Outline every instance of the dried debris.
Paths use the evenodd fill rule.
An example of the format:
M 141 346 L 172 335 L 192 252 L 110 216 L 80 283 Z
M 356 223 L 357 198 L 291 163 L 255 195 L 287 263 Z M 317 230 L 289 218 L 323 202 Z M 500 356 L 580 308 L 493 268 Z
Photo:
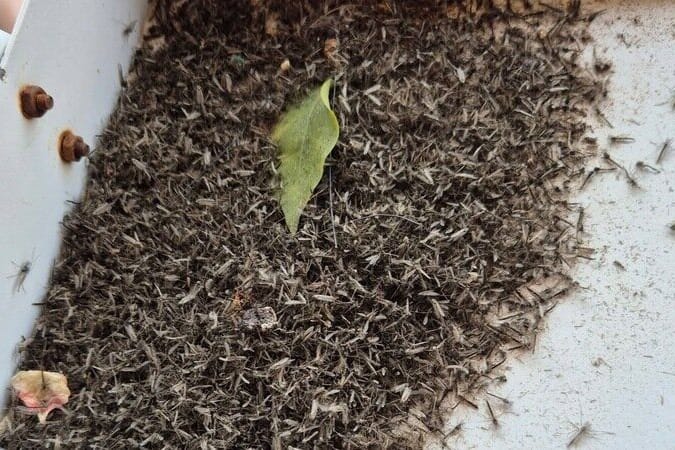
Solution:
M 258 307 L 260 308 L 255 308 L 244 311 L 240 326 L 247 330 L 252 331 L 256 330 L 263 331 L 268 331 L 274 329 L 278 324 L 278 320 L 272 307 Z
M 287 72 L 292 69 L 292 67 L 289 59 L 287 58 L 282 61 L 282 62 L 279 69 L 282 72 Z
M 338 43 L 337 39 L 333 38 L 325 39 L 323 52 L 325 57 L 330 60 L 334 60 L 336 52 L 337 52 L 338 48 Z
M 449 18 L 443 2 L 264 2 L 265 12 L 254 12 L 250 1 L 158 1 L 152 37 L 164 36 L 163 46 L 140 50 L 130 82 L 92 160 L 87 197 L 65 223 L 65 243 L 36 332 L 26 346 L 23 367 L 53 367 L 67 374 L 73 392 L 67 417 L 39 428 L 18 415 L 0 445 L 27 448 L 57 441 L 67 448 L 375 448 L 419 446 L 413 434 L 402 440 L 395 432 L 412 415 L 421 423 L 438 422 L 446 393 L 461 383 L 463 392 L 473 393 L 504 360 L 507 349 L 528 345 L 540 317 L 550 310 L 557 283 L 537 291 L 537 283 L 554 279 L 574 259 L 583 210 L 576 227 L 564 218 L 574 209 L 565 201 L 569 186 L 587 155 L 583 148 L 586 107 L 602 94 L 601 86 L 575 67 L 582 30 L 574 25 L 579 11 L 553 11 L 524 16 L 465 5 Z M 337 80 L 332 102 L 342 127 L 341 138 L 317 189 L 295 238 L 288 233 L 273 192 L 275 150 L 268 133 L 284 107 L 329 76 Z M 261 310 L 273 309 L 277 323 L 265 333 L 247 331 L 247 324 L 261 324 Z M 338 66 L 324 56 L 327 39 L 339 39 Z M 279 74 L 279 61 L 293 60 L 295 69 Z

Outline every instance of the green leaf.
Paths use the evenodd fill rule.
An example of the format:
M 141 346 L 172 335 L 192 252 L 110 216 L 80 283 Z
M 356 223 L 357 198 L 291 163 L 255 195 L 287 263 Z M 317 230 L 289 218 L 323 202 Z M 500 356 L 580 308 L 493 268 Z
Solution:
M 330 108 L 328 95 L 333 81 L 329 79 L 311 93 L 298 105 L 289 109 L 281 118 L 273 130 L 271 137 L 273 142 L 278 146 L 279 170 L 281 181 L 280 203 L 284 214 L 286 223 L 291 233 L 296 234 L 301 213 L 311 197 L 313 191 L 320 181 L 323 174 L 325 160 L 336 144 L 339 136 L 339 126 L 336 116 Z

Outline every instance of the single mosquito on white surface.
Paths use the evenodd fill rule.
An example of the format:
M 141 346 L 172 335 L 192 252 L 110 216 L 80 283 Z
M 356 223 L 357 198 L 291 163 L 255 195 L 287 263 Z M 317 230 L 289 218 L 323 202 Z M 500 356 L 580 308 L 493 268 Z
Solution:
M 575 423 L 570 422 L 574 429 L 569 436 L 566 446 L 568 448 L 577 448 L 582 446 L 588 440 L 596 437 L 600 434 L 614 434 L 614 433 L 592 429 L 591 422 L 583 420 L 583 414 L 580 406 L 579 417 L 579 422 Z
M 29 274 L 33 266 L 35 260 L 34 249 L 30 260 L 25 261 L 19 264 L 12 262 L 18 269 L 17 273 L 8 277 L 9 278 L 14 278 L 14 281 L 12 289 L 12 293 L 15 294 L 21 290 L 24 290 L 23 286 L 25 281 Z
M 571 438 L 567 444 L 567 448 L 572 448 L 577 446 L 581 444 L 587 437 L 591 436 L 591 426 L 590 422 L 586 422 L 581 425 L 575 425 L 576 429 L 573 434 Z

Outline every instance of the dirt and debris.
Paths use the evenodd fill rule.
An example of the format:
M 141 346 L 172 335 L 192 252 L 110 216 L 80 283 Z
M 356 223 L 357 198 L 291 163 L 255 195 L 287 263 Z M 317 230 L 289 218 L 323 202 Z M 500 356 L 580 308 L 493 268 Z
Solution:
M 601 84 L 575 66 L 585 37 L 576 10 L 545 10 L 521 15 L 471 3 L 374 1 L 346 2 L 176 1 L 158 1 L 148 46 L 138 53 L 130 82 L 91 162 L 87 194 L 75 212 L 64 221 L 65 242 L 35 334 L 25 344 L 22 366 L 66 373 L 72 393 L 67 416 L 56 410 L 44 427 L 10 410 L 0 444 L 10 449 L 52 446 L 100 448 L 353 448 L 420 447 L 415 432 L 402 439 L 397 433 L 403 423 L 415 423 L 422 436 L 442 419 L 444 399 L 451 392 L 472 392 L 488 380 L 509 349 L 532 346 L 534 330 L 566 278 L 561 273 L 574 261 L 577 230 L 566 218 L 575 208 L 566 202 L 568 189 L 579 186 L 580 166 L 589 153 L 583 142 L 588 107 L 603 94 Z M 275 195 L 275 153 L 268 131 L 285 107 L 330 76 L 336 81 L 332 102 L 341 124 L 340 140 L 294 238 L 288 233 Z
M 240 325 L 241 327 L 250 331 L 256 330 L 267 331 L 275 328 L 279 324 L 273 308 L 269 307 L 260 307 L 258 308 L 248 309 L 243 314 Z

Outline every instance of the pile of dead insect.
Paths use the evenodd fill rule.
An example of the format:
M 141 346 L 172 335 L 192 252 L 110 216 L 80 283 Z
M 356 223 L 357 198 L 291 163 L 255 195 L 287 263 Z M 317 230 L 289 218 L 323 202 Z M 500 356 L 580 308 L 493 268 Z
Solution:
M 404 421 L 425 432 L 437 428 L 445 398 L 477 388 L 504 359 L 508 349 L 532 346 L 533 328 L 550 303 L 545 295 L 522 287 L 556 276 L 573 256 L 576 230 L 564 194 L 580 167 L 586 105 L 601 93 L 598 85 L 573 65 L 579 48 L 575 12 L 548 12 L 551 26 L 541 29 L 545 16 L 448 9 L 447 2 L 343 1 L 314 2 L 164 1 L 156 6 L 155 21 L 116 112 L 93 157 L 87 196 L 65 223 L 65 243 L 35 336 L 26 343 L 22 368 L 58 371 L 67 375 L 72 395 L 65 412 L 53 412 L 46 427 L 15 411 L 1 444 L 8 447 L 171 448 L 356 448 L 419 445 L 409 439 L 392 442 Z M 330 77 L 336 81 L 331 100 L 341 127 L 340 139 L 294 237 L 287 230 L 276 196 L 276 151 L 268 135 L 284 108 Z

